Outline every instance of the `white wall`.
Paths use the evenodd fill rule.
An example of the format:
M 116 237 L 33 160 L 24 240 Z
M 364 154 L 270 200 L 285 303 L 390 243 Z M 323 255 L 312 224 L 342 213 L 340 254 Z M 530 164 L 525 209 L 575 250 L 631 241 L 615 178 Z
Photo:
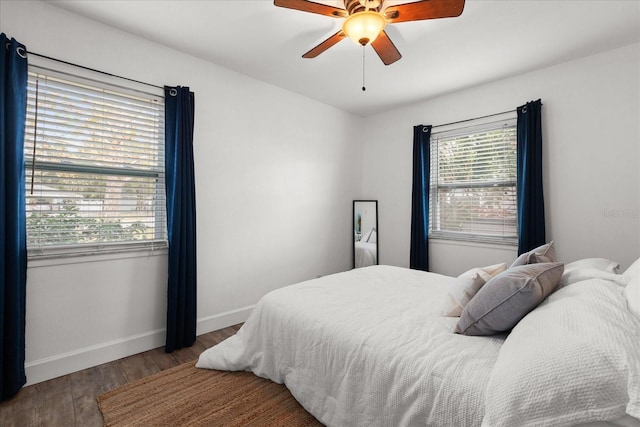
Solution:
M 158 85 L 189 85 L 196 95 L 195 157 L 198 233 L 198 334 L 243 321 L 256 301 L 271 289 L 351 268 L 351 201 L 361 194 L 362 170 L 360 158 L 361 118 L 69 13 L 43 2 L 0 2 L 0 28 L 32 51 Z M 43 261 L 29 263 L 27 282 L 27 374 L 29 384 L 164 344 L 166 284 L 166 255 L 133 254 L 129 257 L 105 257 L 70 259 L 63 263 Z
M 554 239 L 559 258 L 566 262 L 585 257 L 604 257 L 620 262 L 623 269 L 640 256 L 640 46 L 636 44 L 626 47 L 473 88 L 367 118 L 365 124 L 364 197 L 379 199 L 379 225 L 381 237 L 381 263 L 408 267 L 410 242 L 412 127 L 419 124 L 442 124 L 514 109 L 528 101 L 541 98 L 543 102 L 544 188 L 548 240 Z M 439 242 L 430 244 L 431 270 L 447 274 L 458 274 L 468 268 L 492 262 L 509 261 L 515 259 L 515 248 Z

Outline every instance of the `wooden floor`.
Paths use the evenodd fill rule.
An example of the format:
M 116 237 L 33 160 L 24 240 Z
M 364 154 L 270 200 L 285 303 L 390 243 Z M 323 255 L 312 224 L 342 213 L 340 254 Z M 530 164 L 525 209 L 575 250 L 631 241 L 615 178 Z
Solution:
M 0 426 L 6 427 L 13 426 L 78 426 L 87 427 L 103 425 L 103 419 L 96 402 L 97 396 L 127 383 L 175 366 L 197 359 L 202 351 L 235 334 L 242 324 L 238 324 L 224 329 L 199 336 L 192 347 L 176 351 L 170 354 L 164 352 L 163 347 L 118 360 L 23 388 L 12 400 L 0 404 Z

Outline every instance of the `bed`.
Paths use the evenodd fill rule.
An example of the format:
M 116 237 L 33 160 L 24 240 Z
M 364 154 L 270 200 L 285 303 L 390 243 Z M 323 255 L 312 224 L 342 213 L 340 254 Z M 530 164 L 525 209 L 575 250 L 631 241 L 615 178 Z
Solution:
M 517 323 L 513 330 L 488 336 L 468 336 L 453 332 L 461 318 L 444 316 L 442 308 L 457 278 L 391 266 L 370 266 L 332 275 L 275 290 L 262 298 L 237 334 L 202 353 L 197 363 L 200 368 L 237 371 L 247 370 L 278 383 L 284 383 L 302 406 L 324 424 L 330 426 L 430 426 L 611 425 L 640 426 L 640 318 L 628 309 L 624 291 L 629 279 L 625 276 L 592 268 L 567 269 L 560 287 Z

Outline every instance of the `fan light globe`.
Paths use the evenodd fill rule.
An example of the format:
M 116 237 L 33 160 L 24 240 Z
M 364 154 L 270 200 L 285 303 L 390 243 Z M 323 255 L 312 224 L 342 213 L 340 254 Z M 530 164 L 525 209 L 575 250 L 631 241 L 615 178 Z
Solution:
M 349 16 L 343 23 L 343 32 L 349 36 L 355 43 L 363 45 L 363 46 L 373 42 L 384 29 L 386 25 L 386 20 L 380 13 L 373 11 L 362 11 Z

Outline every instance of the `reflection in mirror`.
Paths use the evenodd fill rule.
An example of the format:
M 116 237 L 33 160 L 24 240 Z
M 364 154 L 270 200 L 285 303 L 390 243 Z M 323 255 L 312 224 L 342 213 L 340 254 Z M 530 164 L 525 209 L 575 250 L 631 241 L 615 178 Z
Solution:
M 353 250 L 354 268 L 364 267 L 378 264 L 378 233 L 377 200 L 353 200 L 353 226 L 354 246 Z

